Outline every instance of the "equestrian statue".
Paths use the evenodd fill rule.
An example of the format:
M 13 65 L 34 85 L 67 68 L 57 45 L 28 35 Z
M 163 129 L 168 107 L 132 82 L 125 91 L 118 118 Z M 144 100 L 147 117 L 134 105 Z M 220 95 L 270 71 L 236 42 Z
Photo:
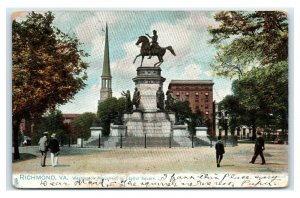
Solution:
M 160 62 L 155 63 L 154 66 L 155 67 L 159 67 L 163 62 L 163 56 L 165 55 L 166 51 L 167 50 L 168 50 L 175 56 L 176 56 L 175 52 L 172 47 L 173 46 L 164 47 L 160 47 L 158 44 L 157 39 L 158 41 L 157 31 L 155 30 L 153 30 L 153 36 L 148 35 L 150 34 L 145 34 L 151 39 L 151 43 L 150 45 L 149 39 L 145 36 L 141 36 L 139 37 L 137 43 L 136 41 L 136 45 L 138 45 L 141 43 L 142 43 L 141 47 L 140 54 L 136 56 L 133 62 L 134 64 L 138 57 L 142 56 L 142 58 L 140 66 L 142 66 L 143 61 L 145 56 L 149 56 L 148 59 L 151 59 L 152 56 L 157 56 L 159 61 Z

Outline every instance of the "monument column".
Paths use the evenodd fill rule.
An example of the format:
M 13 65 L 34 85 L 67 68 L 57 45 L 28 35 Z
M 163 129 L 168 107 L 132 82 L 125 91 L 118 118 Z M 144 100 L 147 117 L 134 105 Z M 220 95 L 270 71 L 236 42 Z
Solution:
M 161 69 L 158 67 L 138 67 L 137 70 L 137 76 L 132 80 L 134 81 L 137 88 L 140 92 L 140 99 L 139 110 L 143 111 L 144 112 L 155 112 L 160 109 L 157 108 L 156 93 L 158 91 L 159 87 L 163 87 L 163 83 L 165 80 L 165 78 L 161 77 Z

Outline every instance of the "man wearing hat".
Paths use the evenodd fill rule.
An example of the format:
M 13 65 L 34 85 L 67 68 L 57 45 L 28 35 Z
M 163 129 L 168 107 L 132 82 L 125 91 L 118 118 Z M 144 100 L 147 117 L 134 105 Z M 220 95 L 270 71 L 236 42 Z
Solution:
M 153 36 L 150 36 L 150 35 L 146 33 L 147 36 L 152 39 L 151 42 L 150 51 L 150 55 L 148 59 L 152 59 L 151 58 L 154 54 L 154 52 L 155 48 L 159 48 L 158 41 L 157 43 L 158 38 L 157 31 L 155 30 L 153 30 Z
M 59 150 L 60 152 L 59 143 L 57 139 L 56 140 L 56 135 L 54 132 L 51 136 L 51 138 L 48 145 L 49 151 L 50 151 L 51 161 L 53 167 L 57 166 L 58 160 Z
M 265 148 L 264 144 L 264 140 L 262 136 L 262 132 L 261 134 L 262 129 L 261 128 L 257 128 L 257 136 L 255 145 L 254 150 L 254 154 L 251 161 L 249 162 L 253 164 L 254 164 L 256 159 L 259 154 L 260 156 L 262 160 L 261 166 L 262 165 L 266 164 L 264 156 L 263 151 Z
M 45 167 L 45 165 L 47 153 L 48 147 L 47 149 L 48 144 L 48 140 L 47 135 L 48 137 L 48 132 L 44 132 L 43 135 L 43 137 L 41 137 L 38 144 L 39 144 L 39 149 L 41 153 L 41 166 L 44 167 Z

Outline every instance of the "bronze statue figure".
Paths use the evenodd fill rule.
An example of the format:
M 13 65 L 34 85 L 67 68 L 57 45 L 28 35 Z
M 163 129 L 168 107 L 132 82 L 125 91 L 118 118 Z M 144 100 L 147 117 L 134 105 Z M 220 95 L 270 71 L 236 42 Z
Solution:
M 154 36 L 151 37 L 150 35 L 146 34 L 146 35 L 152 39 L 151 43 L 153 44 L 151 46 L 149 40 L 146 36 L 141 36 L 139 37 L 137 43 L 136 41 L 136 45 L 138 45 L 141 43 L 142 43 L 141 47 L 140 54 L 136 56 L 133 62 L 134 63 L 139 56 L 142 56 L 141 65 L 140 65 L 141 67 L 144 59 L 144 56 L 149 56 L 150 59 L 153 56 L 157 56 L 159 60 L 160 61 L 156 63 L 155 62 L 154 67 L 158 67 L 164 62 L 163 57 L 166 52 L 166 50 L 168 50 L 175 56 L 176 56 L 175 52 L 172 47 L 173 46 L 164 47 L 160 47 L 157 42 L 157 39 L 158 37 L 155 30 L 153 31 L 154 35 Z
M 160 110 L 164 110 L 164 92 L 162 91 L 162 87 L 159 87 L 158 91 L 156 93 L 157 109 L 158 107 Z
M 152 39 L 150 49 L 150 57 L 149 55 L 148 59 L 152 59 L 151 58 L 154 53 L 154 50 L 157 49 L 161 48 L 160 47 L 158 44 L 157 39 L 158 41 L 158 37 L 157 32 L 156 30 L 153 30 L 153 34 L 152 38 L 149 34 L 146 33 L 145 35 L 146 35 L 150 38 Z
M 169 89 L 166 93 L 167 98 L 165 102 L 165 107 L 166 111 L 171 111 L 172 108 L 174 103 L 174 98 L 173 98 L 170 90 Z
M 133 106 L 134 104 L 137 110 L 138 109 L 140 101 L 140 93 L 137 88 L 136 86 L 133 96 L 132 102 Z
M 125 97 L 125 113 L 131 113 L 133 108 L 133 104 L 132 106 L 130 91 L 128 89 L 127 92 L 124 92 L 124 91 L 120 94 L 123 94 L 121 95 Z

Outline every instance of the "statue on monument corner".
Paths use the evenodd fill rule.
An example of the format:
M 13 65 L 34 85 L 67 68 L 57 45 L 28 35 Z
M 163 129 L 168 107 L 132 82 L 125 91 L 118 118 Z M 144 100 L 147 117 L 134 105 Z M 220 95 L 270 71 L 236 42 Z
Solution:
M 160 110 L 164 110 L 164 92 L 162 91 L 162 87 L 159 87 L 158 91 L 156 93 L 157 109 L 158 107 Z
M 136 86 L 133 96 L 132 103 L 135 107 L 137 110 L 139 108 L 140 98 L 140 93 L 138 89 L 137 88 Z
M 196 119 L 195 124 L 196 122 L 196 127 L 205 127 L 206 125 L 203 121 L 203 119 L 202 118 L 198 116 Z
M 166 93 L 167 98 L 165 103 L 165 107 L 166 111 L 171 111 L 171 109 L 174 103 L 174 99 L 171 94 L 171 92 L 169 89 Z
M 143 62 L 145 56 L 149 56 L 150 59 L 153 56 L 157 56 L 159 61 L 160 62 L 155 63 L 154 66 L 154 67 L 158 67 L 164 62 L 163 57 L 165 54 L 167 49 L 168 50 L 175 56 L 176 56 L 176 54 L 172 47 L 173 46 L 161 47 L 159 46 L 157 42 L 158 37 L 157 35 L 157 31 L 155 30 L 153 30 L 153 34 L 155 34 L 151 37 L 149 34 L 146 34 L 147 36 L 142 35 L 144 36 L 139 36 L 138 40 L 135 45 L 140 45 L 138 44 L 142 43 L 140 51 L 140 54 L 136 56 L 133 62 L 134 64 L 138 57 L 142 56 L 140 67 L 142 66 Z M 152 39 L 151 44 L 151 46 L 147 35 L 148 37 Z
M 128 89 L 127 92 L 122 91 L 124 92 L 120 93 L 123 95 L 121 96 L 125 96 L 125 113 L 131 113 L 133 108 L 132 105 L 130 92 Z
M 184 125 L 185 120 L 185 116 L 184 115 L 180 113 L 176 113 L 175 118 L 175 125 Z
M 118 112 L 118 113 L 114 119 L 113 122 L 114 125 L 122 125 L 123 123 L 122 116 L 121 112 Z

